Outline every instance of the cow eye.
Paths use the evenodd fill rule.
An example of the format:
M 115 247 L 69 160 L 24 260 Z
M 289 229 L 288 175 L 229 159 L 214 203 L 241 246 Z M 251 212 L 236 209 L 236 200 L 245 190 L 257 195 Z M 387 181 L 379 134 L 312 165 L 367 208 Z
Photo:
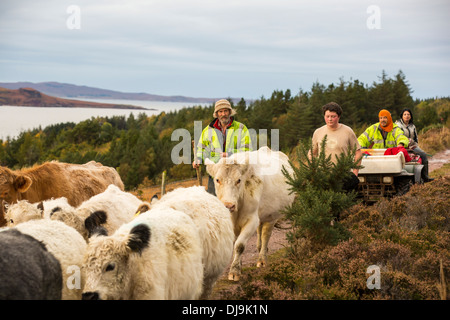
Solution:
M 110 263 L 106 266 L 105 271 L 105 272 L 112 271 L 115 269 L 115 263 Z
M 14 223 L 13 219 L 10 219 L 10 223 L 13 224 Z
M 219 185 L 220 183 L 219 179 L 216 179 L 216 181 Z
M 239 184 L 241 181 L 241 179 L 238 179 L 236 183 L 237 184 Z

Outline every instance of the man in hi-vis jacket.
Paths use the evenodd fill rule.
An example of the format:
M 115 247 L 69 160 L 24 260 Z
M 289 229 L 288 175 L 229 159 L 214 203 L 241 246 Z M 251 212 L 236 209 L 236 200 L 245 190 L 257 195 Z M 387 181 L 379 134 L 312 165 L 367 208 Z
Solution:
M 236 112 L 231 106 L 230 102 L 224 98 L 215 103 L 215 109 L 213 113 L 214 119 L 203 131 L 197 145 L 197 151 L 192 165 L 195 169 L 208 158 L 216 164 L 221 158 L 228 157 L 234 153 L 247 151 L 251 151 L 251 139 L 247 126 L 233 119 Z M 214 180 L 209 176 L 208 185 L 208 192 L 215 195 Z

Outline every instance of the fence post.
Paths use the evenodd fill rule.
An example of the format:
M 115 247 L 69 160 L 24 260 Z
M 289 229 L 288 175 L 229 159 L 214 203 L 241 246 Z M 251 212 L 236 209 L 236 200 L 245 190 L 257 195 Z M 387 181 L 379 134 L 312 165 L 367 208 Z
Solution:
M 166 176 L 166 170 L 164 170 L 162 174 L 161 192 L 161 197 L 165 194 L 166 184 L 166 180 L 165 182 Z

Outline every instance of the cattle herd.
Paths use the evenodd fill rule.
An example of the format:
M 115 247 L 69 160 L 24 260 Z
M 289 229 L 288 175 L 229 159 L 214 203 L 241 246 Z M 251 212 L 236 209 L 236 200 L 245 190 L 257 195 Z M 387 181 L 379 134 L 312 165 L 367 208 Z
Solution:
M 229 268 L 228 280 L 238 281 L 241 274 L 241 258 L 248 240 L 256 231 L 259 256 L 256 266 L 261 267 L 267 264 L 268 243 L 276 221 L 281 217 L 280 211 L 293 201 L 294 195 L 290 192 L 282 171 L 292 172 L 286 155 L 264 147 L 256 151 L 239 153 L 215 163 L 206 162 L 207 170 L 214 179 L 217 196 L 210 195 L 203 187 L 178 188 L 149 203 L 125 191 L 123 184 L 116 170 L 93 161 L 82 165 L 71 164 L 54 161 L 30 168 L 16 171 L 0 166 L 0 199 L 2 203 L 0 217 L 0 299 L 42 299 L 87 300 L 108 299 L 112 300 L 165 299 L 208 299 L 217 280 Z

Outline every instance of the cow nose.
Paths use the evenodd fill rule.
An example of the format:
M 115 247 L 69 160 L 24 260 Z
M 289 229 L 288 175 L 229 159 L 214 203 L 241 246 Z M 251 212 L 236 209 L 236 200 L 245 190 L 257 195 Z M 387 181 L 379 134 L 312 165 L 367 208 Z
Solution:
M 99 300 L 99 294 L 96 292 L 86 292 L 82 293 L 82 300 Z
M 225 203 L 226 208 L 229 209 L 230 212 L 234 212 L 236 208 L 235 204 L 229 203 Z

